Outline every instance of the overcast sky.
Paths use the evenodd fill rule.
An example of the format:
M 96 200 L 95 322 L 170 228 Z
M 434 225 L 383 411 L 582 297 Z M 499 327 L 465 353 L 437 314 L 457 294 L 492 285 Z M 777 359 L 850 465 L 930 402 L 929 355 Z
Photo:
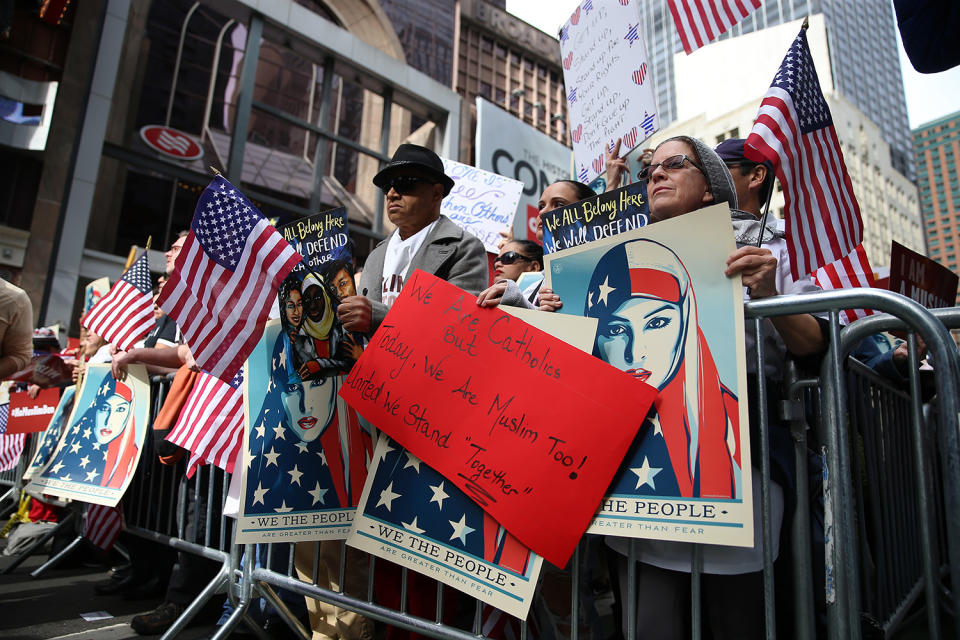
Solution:
M 898 32 L 898 43 L 906 96 L 908 116 L 911 128 L 960 110 L 960 66 L 939 74 L 919 74 L 911 66 L 899 42 Z M 577 0 L 506 0 L 507 10 L 527 22 L 552 35 L 556 34 L 559 27 L 569 16 L 572 11 L 578 4 Z

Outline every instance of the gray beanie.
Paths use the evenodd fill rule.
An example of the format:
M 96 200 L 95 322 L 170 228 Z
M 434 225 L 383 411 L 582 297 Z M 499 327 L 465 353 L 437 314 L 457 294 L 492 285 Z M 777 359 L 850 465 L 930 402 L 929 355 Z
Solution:
M 682 141 L 693 147 L 698 157 L 708 184 L 708 189 L 714 198 L 714 204 L 724 202 L 732 209 L 738 209 L 738 203 L 734 183 L 728 168 L 713 149 L 700 140 L 687 136 L 676 136 L 662 142 L 658 146 L 670 141 Z

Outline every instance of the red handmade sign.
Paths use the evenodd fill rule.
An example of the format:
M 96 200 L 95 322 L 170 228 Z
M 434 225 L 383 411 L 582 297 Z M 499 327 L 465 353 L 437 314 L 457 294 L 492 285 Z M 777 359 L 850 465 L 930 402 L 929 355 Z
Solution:
M 60 388 L 49 388 L 40 390 L 36 398 L 31 398 L 28 393 L 24 391 L 11 393 L 9 397 L 9 413 L 6 434 L 26 433 L 37 432 L 46 430 L 55 412 L 59 402 Z
M 913 299 L 928 308 L 940 308 L 955 305 L 958 287 L 958 276 L 949 269 L 931 259 L 913 251 L 894 241 L 891 250 L 889 289 Z
M 500 310 L 477 307 L 475 296 L 417 269 L 340 389 L 342 397 L 367 419 L 459 487 L 526 546 L 558 566 L 564 566 L 586 530 L 656 395 L 656 389 Z

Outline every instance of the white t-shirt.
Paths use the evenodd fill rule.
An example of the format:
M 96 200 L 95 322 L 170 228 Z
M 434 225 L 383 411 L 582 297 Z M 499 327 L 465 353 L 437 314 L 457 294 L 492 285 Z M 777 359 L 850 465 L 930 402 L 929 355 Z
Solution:
M 388 242 L 385 254 L 382 278 L 381 301 L 390 308 L 401 291 L 413 258 L 436 223 L 435 220 L 418 232 L 404 240 L 400 238 L 399 231 L 393 234 Z

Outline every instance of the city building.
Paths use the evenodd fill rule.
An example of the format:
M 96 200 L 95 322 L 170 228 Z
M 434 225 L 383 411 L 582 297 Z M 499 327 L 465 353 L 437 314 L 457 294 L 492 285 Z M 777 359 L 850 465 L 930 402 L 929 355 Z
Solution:
M 912 180 L 914 176 L 912 165 L 912 148 L 895 31 L 896 25 L 890 0 L 765 0 L 760 8 L 719 39 L 723 41 L 814 15 L 824 16 L 829 47 L 829 67 L 832 71 L 833 89 L 876 123 L 890 150 L 892 166 Z M 683 50 L 666 0 L 644 0 L 640 5 L 662 124 L 666 125 L 680 118 L 683 102 L 679 95 L 681 84 L 675 76 L 675 55 Z M 790 41 L 786 40 L 777 47 L 762 49 L 764 58 L 781 59 Z M 751 52 L 748 57 L 730 61 L 729 71 L 738 66 L 751 67 L 756 60 L 756 52 Z M 691 54 L 690 59 L 714 56 L 716 44 L 712 44 Z M 824 67 L 818 64 L 818 70 L 823 74 Z
M 454 50 L 453 86 L 462 99 L 462 108 L 460 161 L 473 163 L 476 125 L 475 97 L 479 96 L 495 104 L 563 144 L 569 144 L 565 96 L 558 41 L 554 35 L 545 33 L 508 13 L 501 8 L 484 0 L 456 0 L 458 35 Z
M 960 156 L 960 111 L 925 124 L 913 130 L 913 141 L 922 215 L 929 257 L 956 272 L 960 272 L 960 204 L 960 176 L 957 169 L 957 160 Z
M 893 155 L 880 127 L 873 120 L 838 91 L 833 90 L 825 21 L 822 14 L 810 18 L 808 41 L 824 94 L 829 106 L 864 224 L 863 244 L 874 268 L 888 265 L 892 239 L 922 254 L 925 250 L 924 236 L 920 221 L 916 186 L 891 163 Z M 714 146 L 726 138 L 748 136 L 762 100 L 781 61 L 779 57 L 756 61 L 748 67 L 732 65 L 729 61 L 746 59 L 750 52 L 768 50 L 775 42 L 790 41 L 801 25 L 799 20 L 710 45 L 712 56 L 678 55 L 674 63 L 681 118 L 659 132 L 643 146 L 650 147 L 673 135 L 684 134 L 700 138 Z M 777 217 L 783 218 L 784 197 L 778 183 L 771 201 L 771 209 Z M 697 95 L 716 96 L 710 100 L 696 100 Z M 724 90 L 735 85 L 739 91 Z
M 0 198 L 7 205 L 0 220 L 0 266 L 17 275 L 32 299 L 37 322 L 75 328 L 81 288 L 93 278 L 119 276 L 131 245 L 144 246 L 152 236 L 151 265 L 155 272 L 163 269 L 163 250 L 190 221 L 199 194 L 211 178 L 214 165 L 278 225 L 332 206 L 346 206 L 357 253 L 362 259 L 386 232 L 382 196 L 369 181 L 399 142 L 422 133 L 441 154 L 455 158 L 460 142 L 461 98 L 444 83 L 408 65 L 395 26 L 377 0 L 92 0 L 77 3 L 49 2 L 68 8 L 59 24 L 43 23 L 34 11 L 17 11 L 9 43 L 0 52 L 0 93 L 5 115 L 0 125 L 0 158 L 7 170 L 0 182 Z M 179 147 L 199 150 L 198 156 L 177 154 Z

